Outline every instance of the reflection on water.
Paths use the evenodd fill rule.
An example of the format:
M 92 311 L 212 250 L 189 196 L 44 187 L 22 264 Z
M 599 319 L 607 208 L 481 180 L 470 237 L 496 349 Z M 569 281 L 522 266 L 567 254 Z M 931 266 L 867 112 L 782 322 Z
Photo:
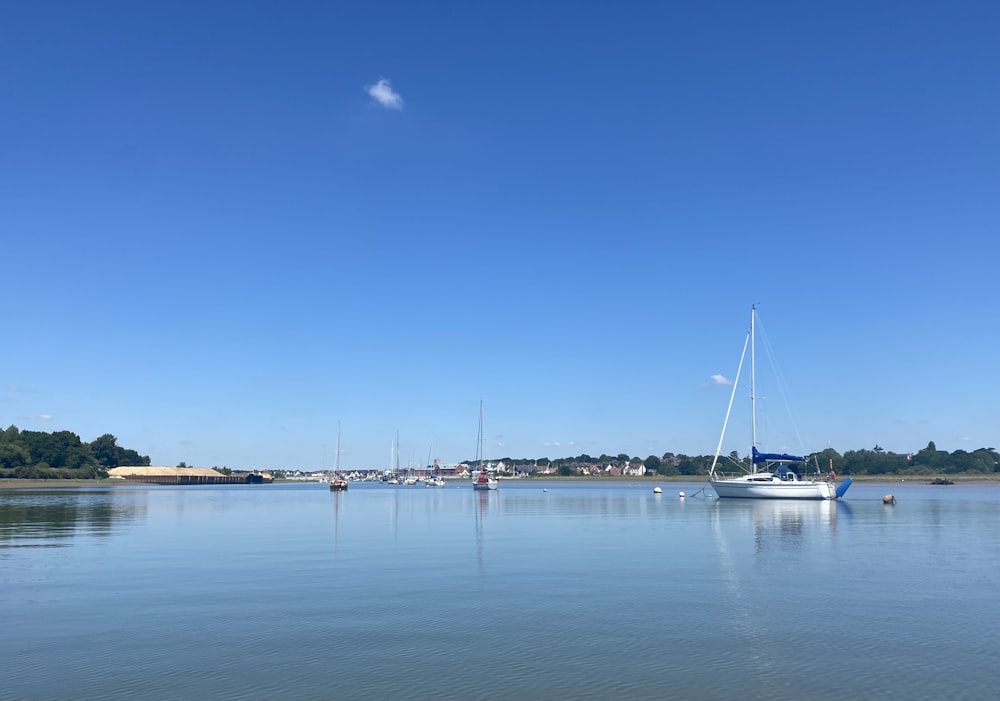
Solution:
M 810 527 L 824 528 L 832 535 L 836 533 L 836 510 L 834 501 L 798 501 L 794 503 L 787 503 L 792 500 L 774 500 L 755 503 L 751 508 L 754 523 L 755 547 L 758 551 L 768 547 L 802 548 L 805 542 L 804 537 L 805 530 Z
M 485 527 L 485 522 L 490 506 L 490 496 L 496 492 L 484 491 L 474 491 L 475 503 L 475 525 L 476 543 L 477 561 L 480 574 L 483 572 L 483 547 Z
M 330 493 L 333 511 L 333 517 L 334 547 L 335 552 L 339 546 L 339 524 L 342 494 L 346 498 L 345 492 L 337 490 Z
M 655 496 L 647 484 L 522 483 L 476 493 L 468 483 L 438 490 L 353 483 L 348 492 L 330 493 L 326 485 L 233 486 L 0 493 L 0 658 L 6 663 L 0 697 L 23 699 L 197 698 L 212 701 L 251 699 L 549 699 L 647 701 L 660 698 L 811 699 L 879 698 L 885 701 L 991 698 L 996 695 L 995 661 L 1000 612 L 993 599 L 1000 586 L 1000 488 L 936 489 L 894 486 L 898 506 L 883 507 L 884 486 L 855 485 L 847 502 L 728 501 L 691 498 L 698 485 L 671 485 Z M 470 650 L 492 669 L 469 671 Z
M 716 526 L 723 520 L 732 527 L 753 534 L 755 550 L 759 552 L 769 549 L 790 550 L 808 546 L 814 537 L 837 539 L 840 521 L 851 517 L 851 505 L 841 501 L 783 500 L 730 500 L 720 499 L 712 504 Z
M 16 490 L 0 491 L 0 548 L 37 547 L 66 547 L 72 545 L 76 536 L 82 535 L 107 537 L 137 519 L 145 510 L 133 495 L 116 494 L 114 490 L 61 490 Z

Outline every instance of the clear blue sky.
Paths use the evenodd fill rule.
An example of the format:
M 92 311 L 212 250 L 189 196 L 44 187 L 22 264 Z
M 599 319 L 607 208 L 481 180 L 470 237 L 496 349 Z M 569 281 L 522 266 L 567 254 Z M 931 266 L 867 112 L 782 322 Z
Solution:
M 948 451 L 1000 446 L 998 360 L 1000 305 L 1000 4 L 993 2 L 501 2 L 5 2 L 0 9 L 0 217 L 4 332 L 0 350 L 0 424 L 41 431 L 71 430 L 87 442 L 106 432 L 161 465 L 332 468 L 341 420 L 344 467 L 386 467 L 398 430 L 402 465 L 475 457 L 480 399 L 485 403 L 488 458 L 713 453 L 730 391 L 712 376 L 733 377 L 753 303 L 780 364 L 796 430 L 781 429 L 764 448 L 916 451 L 931 441 Z M 734 416 L 724 449 L 749 452 L 747 421 Z

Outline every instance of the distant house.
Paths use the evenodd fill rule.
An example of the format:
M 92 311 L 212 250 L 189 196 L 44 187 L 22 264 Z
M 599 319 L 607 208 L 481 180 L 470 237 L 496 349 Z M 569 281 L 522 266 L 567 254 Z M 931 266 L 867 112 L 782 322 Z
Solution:
M 458 472 L 459 465 L 447 465 L 441 464 L 439 460 L 435 460 L 435 466 L 434 470 L 435 474 L 442 476 L 455 476 Z

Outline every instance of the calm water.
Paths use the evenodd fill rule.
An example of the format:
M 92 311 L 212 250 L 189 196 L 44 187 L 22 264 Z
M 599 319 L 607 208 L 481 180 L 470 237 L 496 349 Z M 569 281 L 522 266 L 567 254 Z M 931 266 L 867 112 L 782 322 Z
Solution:
M 474 493 L 469 485 L 434 488 L 353 484 L 346 493 L 330 493 L 323 484 L 173 488 L 156 487 L 0 492 L 0 699 L 540 699 L 995 699 L 1000 678 L 1000 486 L 854 485 L 844 503 L 731 501 L 676 496 L 702 486 L 665 483 L 658 497 L 647 484 L 531 483 L 504 483 L 498 492 Z M 887 491 L 898 497 L 894 508 L 880 502 Z

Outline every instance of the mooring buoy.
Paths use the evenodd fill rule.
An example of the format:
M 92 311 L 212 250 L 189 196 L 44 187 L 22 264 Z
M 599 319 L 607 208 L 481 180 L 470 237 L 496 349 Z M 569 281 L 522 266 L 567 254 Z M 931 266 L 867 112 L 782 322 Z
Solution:
M 679 492 L 679 498 L 683 499 L 686 496 L 684 491 L 680 491 L 682 492 Z
M 883 503 L 887 505 L 893 505 L 896 503 L 896 499 L 893 494 L 888 494 L 883 497 Z
M 662 493 L 662 489 L 659 487 L 654 487 L 653 492 L 654 494 L 658 494 Z

